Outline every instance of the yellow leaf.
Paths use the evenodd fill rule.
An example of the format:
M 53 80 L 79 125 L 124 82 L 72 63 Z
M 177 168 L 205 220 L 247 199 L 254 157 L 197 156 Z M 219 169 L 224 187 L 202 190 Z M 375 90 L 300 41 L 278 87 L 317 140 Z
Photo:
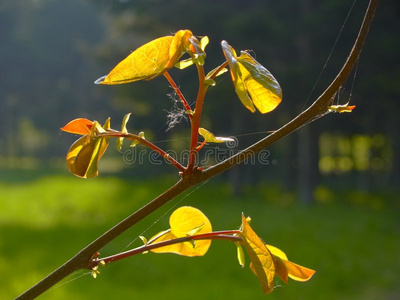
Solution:
M 189 47 L 191 43 L 189 39 L 193 36 L 192 32 L 189 30 L 179 30 L 173 37 L 169 51 L 169 60 L 166 66 L 166 70 L 172 68 L 176 64 L 179 59 Z
M 181 69 L 181 70 L 186 68 L 194 64 L 194 62 L 193 58 L 189 58 L 189 59 L 182 60 L 176 63 L 175 66 L 176 68 Z
M 208 36 L 205 36 L 201 38 L 200 43 L 200 47 L 203 52 L 205 51 L 205 49 L 209 42 L 209 40 Z
M 287 260 L 288 260 L 287 256 L 286 255 L 283 251 L 278 248 L 271 245 L 266 245 L 269 250 L 271 253 L 272 254 L 282 259 Z
M 289 261 L 285 253 L 281 250 L 271 245 L 267 245 L 267 247 L 271 253 L 274 257 L 276 263 L 284 265 L 286 270 L 286 275 L 282 274 L 281 272 L 277 273 L 281 278 L 283 280 L 287 283 L 287 276 L 294 280 L 299 281 L 307 281 L 312 277 L 315 272 L 314 270 L 304 267 Z M 282 269 L 282 266 L 279 267 Z
M 333 105 L 329 106 L 329 110 L 333 112 L 343 113 L 346 112 L 352 112 L 352 110 L 356 107 L 355 105 L 351 106 L 347 105 L 350 103 L 347 103 L 343 105 Z
M 275 109 L 282 99 L 282 91 L 277 81 L 269 71 L 259 63 L 245 51 L 242 51 L 240 56 L 238 58 L 235 51 L 226 41 L 222 41 L 221 46 L 226 59 L 229 65 L 232 80 L 237 94 L 243 105 L 252 112 L 255 112 L 256 108 L 262 113 L 267 113 Z
M 215 137 L 214 134 L 203 128 L 199 128 L 198 133 L 203 137 L 206 142 L 219 143 L 230 142 L 234 141 L 234 139 L 225 137 Z
M 243 214 L 242 215 L 242 235 L 245 247 L 249 256 L 251 263 L 251 269 L 258 279 L 260 283 L 265 294 L 271 293 L 274 287 L 273 281 L 275 274 L 275 265 L 271 254 L 264 242 L 260 239 L 247 222 Z
M 314 275 L 315 271 L 315 270 L 310 269 L 299 265 L 289 261 L 286 261 L 282 259 L 282 260 L 286 267 L 288 271 L 289 277 L 294 280 L 303 282 L 307 281 Z
M 174 211 L 169 220 L 170 226 L 170 230 L 165 231 L 158 234 L 154 237 L 150 239 L 151 244 L 155 243 L 193 235 L 193 233 L 200 234 L 212 232 L 212 227 L 210 222 L 206 216 L 199 210 L 193 207 L 185 206 L 186 207 L 181 207 Z M 150 251 L 157 253 L 174 253 L 185 256 L 203 256 L 208 250 L 212 240 L 196 240 L 193 247 L 193 244 L 189 242 L 174 244 L 154 249 Z
M 235 244 L 237 248 L 237 256 L 239 264 L 242 268 L 244 267 L 245 263 L 245 257 L 244 252 L 242 246 L 239 242 L 235 242 Z
M 281 278 L 285 283 L 288 283 L 288 270 L 284 262 L 277 256 L 272 255 L 273 257 L 275 268 L 275 274 Z
M 192 35 L 191 31 L 187 30 L 180 30 L 173 36 L 167 36 L 156 39 L 140 47 L 123 60 L 107 75 L 100 78 L 95 81 L 96 84 L 106 84 L 110 85 L 127 83 L 145 79 L 146 80 L 150 80 L 162 74 L 175 65 L 190 45 L 189 39 Z

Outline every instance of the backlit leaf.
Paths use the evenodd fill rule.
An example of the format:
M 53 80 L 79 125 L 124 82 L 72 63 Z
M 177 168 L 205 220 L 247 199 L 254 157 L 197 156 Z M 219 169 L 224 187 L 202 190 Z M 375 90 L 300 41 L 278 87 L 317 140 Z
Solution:
M 203 137 L 206 142 L 219 143 L 230 142 L 234 141 L 234 139 L 225 137 L 215 137 L 214 134 L 203 128 L 199 128 L 198 133 Z
M 271 293 L 274 287 L 273 280 L 275 274 L 275 265 L 271 254 L 264 242 L 260 239 L 247 222 L 243 214 L 242 215 L 242 224 L 241 228 L 243 241 L 251 262 L 251 269 L 258 279 L 260 283 L 265 294 Z
M 267 245 L 267 247 L 271 253 L 274 257 L 276 263 L 277 269 L 277 273 L 281 278 L 283 280 L 287 283 L 287 276 L 294 280 L 299 281 L 307 281 L 312 277 L 315 272 L 314 270 L 304 267 L 289 261 L 285 253 L 281 250 L 271 245 Z M 286 276 L 283 272 L 282 263 L 285 267 L 286 271 Z M 280 270 L 278 273 L 278 266 Z
M 202 37 L 199 43 L 198 39 L 194 36 L 191 36 L 189 40 L 191 44 L 189 47 L 189 50 L 192 54 L 192 61 L 198 65 L 203 66 L 205 61 L 206 54 L 204 50 L 205 50 L 205 48 L 209 42 L 209 40 L 207 36 Z
M 285 283 L 288 283 L 288 270 L 286 266 L 282 260 L 279 257 L 272 255 L 273 257 L 275 268 L 275 275 L 279 276 Z
M 175 66 L 176 68 L 181 69 L 181 70 L 186 68 L 194 64 L 194 62 L 193 58 L 189 58 L 189 59 L 182 60 L 176 63 Z
M 71 173 L 79 177 L 86 178 L 92 178 L 98 176 L 98 162 L 105 152 L 108 146 L 109 138 L 105 138 L 97 137 L 97 133 L 104 133 L 105 131 L 103 127 L 96 121 L 94 121 L 91 128 L 90 132 L 79 139 L 71 146 L 69 150 L 66 158 L 67 166 Z M 109 126 L 109 118 L 106 122 L 105 127 Z
M 288 271 L 289 277 L 294 280 L 303 282 L 307 281 L 314 275 L 315 271 L 315 270 L 310 269 L 299 265 L 289 261 L 286 261 L 282 259 L 282 260 L 286 267 Z
M 145 79 L 146 80 L 152 79 L 162 74 L 175 65 L 189 46 L 189 39 L 192 35 L 191 31 L 187 30 L 180 30 L 173 36 L 167 36 L 156 39 L 140 47 L 123 60 L 107 75 L 102 77 L 95 81 L 96 84 L 106 84 L 110 85 L 127 83 Z
M 206 216 L 199 210 L 193 207 L 185 206 L 186 207 L 181 207 L 174 211 L 169 220 L 170 226 L 170 230 L 165 231 L 158 234 L 149 240 L 153 243 L 170 240 L 183 237 L 191 236 L 195 234 L 200 234 L 212 232 L 212 227 L 210 222 Z M 188 242 L 175 244 L 154 249 L 150 251 L 157 253 L 174 253 L 185 256 L 203 256 L 208 250 L 212 240 L 196 240 L 194 244 Z
M 236 92 L 243 105 L 252 112 L 255 112 L 256 108 L 262 113 L 267 113 L 275 109 L 282 99 L 282 91 L 277 81 L 269 71 L 259 63 L 245 51 L 241 51 L 241 56 L 237 57 L 236 52 L 226 41 L 222 41 L 221 45 L 224 54 L 229 66 L 232 79 Z
M 71 121 L 63 127 L 60 129 L 66 132 L 75 134 L 86 135 L 90 133 L 93 122 L 87 119 L 83 118 L 79 118 Z
M 241 267 L 243 268 L 245 265 L 245 257 L 244 252 L 242 246 L 239 242 L 235 242 L 235 244 L 237 248 L 237 255 L 238 261 Z

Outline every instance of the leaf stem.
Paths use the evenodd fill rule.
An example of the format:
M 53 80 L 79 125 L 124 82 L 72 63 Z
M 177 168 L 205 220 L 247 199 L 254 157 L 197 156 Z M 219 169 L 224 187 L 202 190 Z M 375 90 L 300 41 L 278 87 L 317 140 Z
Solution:
M 180 99 L 186 111 L 191 111 L 191 108 L 189 104 L 179 88 L 168 72 L 166 72 L 163 74 L 166 79 L 167 79 L 171 86 L 174 90 Z M 189 118 L 191 119 L 192 118 L 191 114 L 189 114 Z
M 228 66 L 228 62 L 226 61 L 221 65 L 220 65 L 216 71 L 210 76 L 210 79 L 214 80 L 218 74 L 221 70 Z
M 137 135 L 130 133 L 124 133 L 115 130 L 109 129 L 106 133 L 98 134 L 98 136 L 107 137 L 121 137 L 126 138 L 133 141 L 136 141 L 141 144 L 149 148 L 157 153 L 165 159 L 174 166 L 181 172 L 183 172 L 187 169 L 183 166 L 170 155 L 162 149 L 145 139 Z

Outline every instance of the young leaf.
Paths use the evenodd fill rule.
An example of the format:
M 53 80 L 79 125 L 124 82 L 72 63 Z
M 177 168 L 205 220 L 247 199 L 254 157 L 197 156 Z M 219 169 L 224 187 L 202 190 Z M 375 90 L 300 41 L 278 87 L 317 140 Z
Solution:
M 96 121 L 92 122 L 91 130 L 75 142 L 70 148 L 66 158 L 67 166 L 71 173 L 79 177 L 86 178 L 92 178 L 98 176 L 98 170 L 97 165 L 100 158 L 102 157 L 108 146 L 109 138 L 102 138 L 97 136 L 98 133 L 104 133 L 105 129 Z M 109 127 L 110 121 L 109 119 L 105 122 L 105 127 Z M 67 130 L 70 129 L 67 123 Z
M 294 280 L 303 282 L 307 281 L 314 275 L 315 271 L 315 270 L 310 269 L 299 265 L 289 261 L 286 261 L 282 259 L 282 260 L 286 267 L 288 271 L 289 277 Z
M 189 59 L 182 60 L 176 63 L 175 66 L 176 68 L 181 69 L 181 70 L 186 68 L 194 64 L 194 62 L 193 58 L 187 58 Z
M 169 220 L 170 226 L 170 230 L 165 231 L 158 234 L 149 240 L 153 243 L 170 240 L 182 237 L 191 236 L 194 234 L 200 234 L 212 232 L 212 227 L 210 222 L 206 216 L 199 210 L 193 207 L 185 206 L 186 207 L 181 207 L 174 211 Z M 162 247 L 151 250 L 152 252 L 159 253 L 173 253 L 185 256 L 203 256 L 209 249 L 211 242 L 210 240 L 197 240 L 194 244 L 187 242 Z
M 347 103 L 343 105 L 333 105 L 329 106 L 329 111 L 334 112 L 342 113 L 347 112 L 352 112 L 352 110 L 356 107 L 355 105 L 351 106 L 347 105 L 350 103 Z
M 285 265 L 287 276 L 286 274 L 286 278 L 288 276 L 292 279 L 298 281 L 307 281 L 312 277 L 315 272 L 316 271 L 299 265 L 289 261 L 288 258 L 285 253 L 281 250 L 275 247 L 270 245 L 266 245 L 269 250 L 276 260 L 277 263 L 281 263 Z M 287 279 L 282 278 L 278 272 L 277 273 L 281 278 L 283 280 L 287 283 Z
M 235 242 L 235 244 L 237 248 L 237 255 L 238 261 L 241 267 L 243 268 L 245 265 L 245 257 L 244 252 L 242 246 L 239 242 Z
M 95 81 L 96 84 L 109 84 L 107 85 L 122 84 L 142 80 L 150 80 L 162 74 L 175 65 L 190 45 L 189 39 L 192 35 L 191 31 L 187 30 L 180 30 L 173 36 L 167 36 L 156 39 L 140 47 L 123 60 L 107 75 L 100 78 Z
M 215 143 L 219 143 L 230 142 L 234 141 L 234 139 L 225 137 L 215 137 L 214 134 L 203 128 L 199 128 L 198 133 L 203 137 L 206 142 Z
M 204 52 L 205 48 L 209 42 L 209 40 L 207 36 L 202 37 L 199 43 L 198 39 L 194 36 L 191 36 L 189 40 L 191 44 L 189 47 L 189 50 L 192 54 L 193 62 L 201 66 L 203 66 L 205 62 L 206 53 Z
M 125 134 L 128 133 L 126 126 L 126 125 L 129 120 L 131 113 L 129 113 L 124 116 L 121 127 L 121 133 Z M 116 143 L 116 147 L 118 151 L 121 151 L 122 146 L 124 138 L 122 137 L 118 137 Z
M 282 99 L 282 91 L 277 81 L 269 71 L 259 63 L 245 51 L 242 51 L 240 56 L 238 58 L 235 51 L 225 40 L 221 42 L 222 49 L 229 66 L 232 79 L 236 92 L 243 105 L 252 112 L 255 112 L 256 108 L 262 113 L 267 113 L 275 109 Z
M 275 266 L 272 255 L 264 243 L 256 234 L 247 222 L 245 217 L 242 213 L 242 224 L 241 228 L 242 232 L 242 236 L 246 250 L 248 254 L 251 261 L 251 269 L 258 279 L 260 283 L 265 294 L 271 293 L 274 287 L 273 280 L 275 273 Z
M 93 123 L 93 122 L 87 119 L 83 118 L 79 118 L 71 121 L 63 127 L 61 129 L 62 131 L 75 134 L 86 135 L 90 133 Z

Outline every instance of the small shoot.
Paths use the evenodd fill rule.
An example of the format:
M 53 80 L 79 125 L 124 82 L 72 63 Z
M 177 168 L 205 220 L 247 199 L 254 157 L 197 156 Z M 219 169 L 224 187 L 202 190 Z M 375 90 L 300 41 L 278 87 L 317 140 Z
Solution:
M 69 150 L 66 158 L 69 171 L 76 176 L 84 178 L 92 178 L 98 176 L 98 162 L 105 152 L 109 143 L 109 138 L 99 136 L 99 134 L 106 133 L 106 131 L 110 126 L 110 119 L 108 119 L 102 127 L 97 121 L 92 121 L 85 119 L 75 119 L 62 128 L 60 129 L 66 132 L 84 135 L 74 143 L 73 143 Z
M 197 148 L 198 152 L 206 143 L 217 143 L 234 142 L 234 139 L 226 137 L 216 137 L 214 134 L 203 128 L 199 128 L 199 133 L 204 139 L 203 143 L 199 146 Z
M 129 113 L 124 116 L 121 127 L 121 133 L 124 134 L 128 133 L 126 126 L 126 125 L 129 120 L 131 113 Z M 119 152 L 121 151 L 124 138 L 125 137 L 118 137 L 116 143 L 116 147 Z
M 355 108 L 356 107 L 355 105 L 349 106 L 349 102 L 343 105 L 333 105 L 329 106 L 329 112 L 344 113 L 348 113 L 352 112 Z

